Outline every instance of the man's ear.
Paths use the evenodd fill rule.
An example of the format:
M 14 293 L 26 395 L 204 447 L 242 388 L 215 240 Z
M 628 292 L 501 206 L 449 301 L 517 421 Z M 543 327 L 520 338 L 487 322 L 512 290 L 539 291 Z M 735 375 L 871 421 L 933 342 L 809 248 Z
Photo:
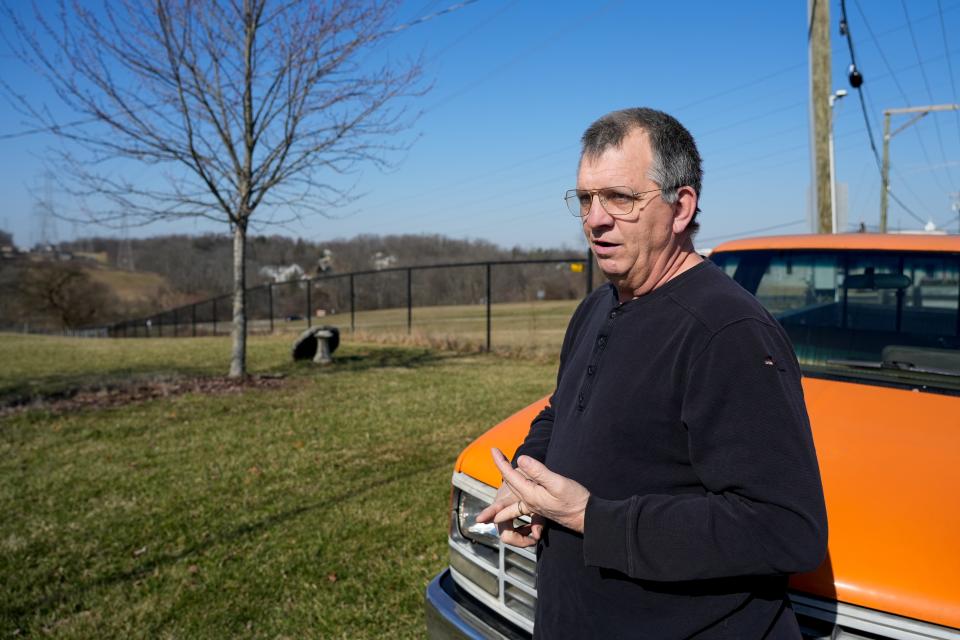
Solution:
M 678 235 L 685 231 L 695 215 L 698 203 L 698 197 L 696 192 L 691 186 L 683 186 L 678 188 L 676 201 L 673 205 L 673 232 Z

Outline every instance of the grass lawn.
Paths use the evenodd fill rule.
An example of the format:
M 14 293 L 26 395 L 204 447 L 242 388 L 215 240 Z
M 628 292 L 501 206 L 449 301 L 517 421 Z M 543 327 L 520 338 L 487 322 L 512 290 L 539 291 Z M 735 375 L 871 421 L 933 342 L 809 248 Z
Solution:
M 75 409 L 41 404 L 0 416 L 0 637 L 304 638 L 420 637 L 423 633 L 422 605 L 425 583 L 446 564 L 446 532 L 450 474 L 456 454 L 473 436 L 551 389 L 556 363 L 489 356 L 457 356 L 420 348 L 353 344 L 347 339 L 329 368 L 289 362 L 290 337 L 252 337 L 249 358 L 251 372 L 286 375 L 272 387 L 224 388 L 215 393 L 190 392 L 137 403 Z M 229 338 L 93 340 L 0 335 L 0 402 L 132 380 L 219 375 L 226 369 Z

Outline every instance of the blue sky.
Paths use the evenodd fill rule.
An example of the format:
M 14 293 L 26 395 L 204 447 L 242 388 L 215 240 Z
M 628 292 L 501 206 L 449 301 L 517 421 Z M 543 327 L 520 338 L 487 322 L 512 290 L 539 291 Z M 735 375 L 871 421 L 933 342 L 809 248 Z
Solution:
M 434 88 L 413 107 L 424 111 L 411 133 L 417 141 L 389 173 L 369 167 L 350 177 L 361 194 L 346 208 L 266 231 L 320 241 L 366 233 L 438 233 L 453 237 L 485 239 L 504 246 L 582 248 L 579 221 L 566 212 L 560 196 L 574 186 L 579 136 L 591 121 L 609 110 L 640 105 L 662 109 L 678 117 L 698 140 L 705 167 L 699 247 L 712 246 L 724 238 L 760 232 L 807 232 L 807 195 L 810 179 L 809 95 L 806 0 L 739 2 L 525 2 L 514 0 L 480 0 L 397 33 L 390 42 L 391 57 L 423 51 Z M 880 144 L 883 108 L 959 102 L 955 87 L 960 83 L 960 44 L 949 39 L 960 30 L 960 0 L 847 0 L 848 16 L 876 143 Z M 892 190 L 914 214 L 890 202 L 890 228 L 920 228 L 916 215 L 957 232 L 957 217 L 951 206 L 960 187 L 960 111 L 929 115 L 892 139 Z M 835 108 L 837 179 L 847 188 L 850 225 L 878 223 L 880 181 L 856 92 L 852 91 Z M 43 154 L 52 141 L 46 134 L 0 139 L 0 188 L 5 195 L 0 227 L 14 232 L 17 244 L 28 245 L 41 239 L 30 190 L 43 184 Z M 4 81 L 41 103 L 52 97 L 0 44 Z M 850 59 L 846 41 L 839 36 L 840 2 L 830 1 L 834 88 L 849 88 L 846 77 Z M 132 229 L 131 234 L 227 232 L 212 222 L 190 221 Z M 404 4 L 397 21 L 404 22 L 447 8 L 455 2 L 417 0 Z M 57 222 L 57 239 L 86 235 L 116 235 L 115 230 Z M 0 103 L 0 135 L 28 128 L 6 103 Z M 130 176 L 150 176 L 142 166 L 130 165 Z M 56 201 L 57 208 L 69 212 L 71 202 Z

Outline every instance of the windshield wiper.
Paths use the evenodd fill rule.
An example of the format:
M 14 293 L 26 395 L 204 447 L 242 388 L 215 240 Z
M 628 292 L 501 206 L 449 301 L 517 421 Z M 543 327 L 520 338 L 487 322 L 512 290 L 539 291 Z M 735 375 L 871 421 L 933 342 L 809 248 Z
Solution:
M 837 360 L 827 360 L 825 364 L 840 366 L 889 371 L 897 371 L 945 376 L 956 377 L 960 377 L 960 371 L 926 366 L 918 366 L 908 362 L 888 360 L 878 361 L 836 359 Z

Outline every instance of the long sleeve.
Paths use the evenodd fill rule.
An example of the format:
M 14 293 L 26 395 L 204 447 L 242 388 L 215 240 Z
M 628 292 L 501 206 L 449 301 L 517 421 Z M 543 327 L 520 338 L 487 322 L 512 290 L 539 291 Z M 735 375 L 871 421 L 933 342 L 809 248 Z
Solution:
M 550 401 L 532 422 L 527 436 L 514 455 L 512 461 L 513 466 L 516 467 L 516 460 L 522 455 L 527 455 L 542 462 L 546 460 L 546 454 L 549 444 L 554 422 L 555 415 L 553 407 L 553 397 Z
M 826 545 L 827 524 L 820 477 L 801 386 L 799 368 L 791 346 L 779 327 L 754 318 L 734 322 L 718 331 L 692 362 L 683 385 L 682 421 L 687 433 L 690 462 L 705 491 L 668 495 L 638 495 L 615 501 L 592 495 L 586 509 L 583 553 L 586 565 L 618 570 L 634 578 L 663 581 L 678 581 L 744 575 L 786 574 L 814 569 L 823 559 Z

